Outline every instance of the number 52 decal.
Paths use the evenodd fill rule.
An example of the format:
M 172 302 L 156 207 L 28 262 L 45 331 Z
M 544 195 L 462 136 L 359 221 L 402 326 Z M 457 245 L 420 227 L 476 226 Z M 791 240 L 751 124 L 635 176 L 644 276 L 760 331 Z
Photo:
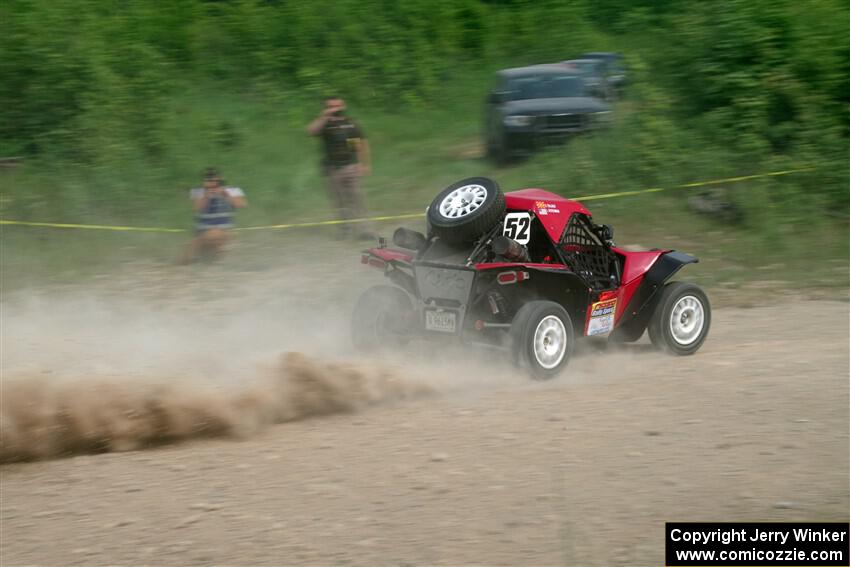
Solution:
M 531 215 L 526 212 L 517 212 L 513 213 L 508 213 L 505 217 L 503 231 L 503 235 L 514 240 L 523 245 L 527 244 L 530 239 L 530 235 Z

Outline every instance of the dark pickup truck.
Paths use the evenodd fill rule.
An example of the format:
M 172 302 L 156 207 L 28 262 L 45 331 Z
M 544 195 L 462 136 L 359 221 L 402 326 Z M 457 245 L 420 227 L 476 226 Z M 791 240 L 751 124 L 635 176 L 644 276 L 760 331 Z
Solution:
M 608 84 L 615 90 L 617 94 L 621 94 L 627 82 L 627 75 L 622 56 L 618 53 L 608 52 L 588 52 L 579 56 L 577 59 L 597 61 L 597 72 L 605 77 Z
M 601 52 L 589 52 L 578 58 L 560 62 L 564 66 L 581 74 L 585 79 L 590 89 L 599 96 L 607 100 L 613 100 L 622 95 L 626 82 L 626 74 L 621 55 L 615 53 Z
M 605 101 L 593 96 L 583 76 L 558 64 L 547 64 L 502 70 L 497 73 L 495 84 L 487 99 L 485 117 L 485 140 L 488 156 L 499 162 L 504 162 L 517 155 L 530 153 L 540 147 L 552 142 L 562 141 L 571 136 L 607 125 L 611 116 L 611 108 Z

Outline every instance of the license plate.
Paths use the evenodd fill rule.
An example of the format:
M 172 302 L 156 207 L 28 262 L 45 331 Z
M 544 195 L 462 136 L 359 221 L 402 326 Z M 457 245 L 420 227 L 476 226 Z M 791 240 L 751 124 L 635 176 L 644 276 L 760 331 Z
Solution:
M 451 333 L 455 333 L 456 329 L 456 313 L 451 311 L 441 311 L 427 310 L 425 313 L 425 325 L 427 330 Z

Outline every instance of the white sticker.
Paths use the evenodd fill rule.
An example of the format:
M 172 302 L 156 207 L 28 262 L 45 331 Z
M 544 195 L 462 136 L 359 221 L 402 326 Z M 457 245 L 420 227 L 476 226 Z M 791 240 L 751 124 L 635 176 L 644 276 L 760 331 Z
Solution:
M 503 235 L 514 240 L 520 244 L 525 245 L 530 241 L 530 237 L 531 215 L 526 212 L 518 212 L 514 213 L 508 213 L 505 217 L 503 231 Z
M 611 299 L 592 304 L 590 317 L 586 336 L 590 336 L 608 333 L 613 329 L 614 323 L 614 318 L 616 310 L 617 299 Z

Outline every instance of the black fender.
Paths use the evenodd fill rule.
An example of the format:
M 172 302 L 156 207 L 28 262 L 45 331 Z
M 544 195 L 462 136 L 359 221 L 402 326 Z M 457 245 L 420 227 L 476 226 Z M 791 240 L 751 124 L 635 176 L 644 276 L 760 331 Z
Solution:
M 685 265 L 699 262 L 697 258 L 675 250 L 661 255 L 645 274 L 643 280 L 629 302 L 617 326 L 612 332 L 609 338 L 614 341 L 631 342 L 637 340 L 644 332 L 655 309 L 659 294 L 665 283 Z

